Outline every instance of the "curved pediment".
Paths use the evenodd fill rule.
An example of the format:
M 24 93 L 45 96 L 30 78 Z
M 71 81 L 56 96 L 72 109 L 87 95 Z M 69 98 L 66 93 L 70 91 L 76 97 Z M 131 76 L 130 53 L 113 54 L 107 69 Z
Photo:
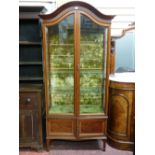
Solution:
M 97 16 L 102 19 L 109 21 L 110 21 L 116 16 L 102 14 L 101 12 L 96 9 L 96 8 L 89 4 L 81 1 L 71 1 L 73 2 L 69 2 L 64 4 L 57 9 L 53 12 L 49 14 L 42 14 L 38 15 L 43 19 L 46 20 L 54 18 L 56 16 L 62 12 L 66 10 L 66 11 L 69 10 L 76 10 L 82 8 L 89 10 L 95 14 Z

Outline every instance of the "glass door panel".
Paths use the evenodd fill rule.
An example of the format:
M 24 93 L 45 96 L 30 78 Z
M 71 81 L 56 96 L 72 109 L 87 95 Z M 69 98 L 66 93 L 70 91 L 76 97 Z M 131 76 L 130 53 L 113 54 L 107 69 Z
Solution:
M 55 113 L 72 113 L 74 112 L 74 108 L 73 104 L 74 100 L 74 52 L 74 31 L 73 27 L 74 23 L 74 16 L 70 15 L 58 24 L 51 26 L 47 28 L 48 34 L 47 32 L 48 48 L 48 67 L 49 87 L 49 112 L 50 114 Z
M 102 26 L 100 26 L 95 23 L 87 17 L 81 14 L 80 19 L 80 112 L 81 114 L 92 113 L 103 113 L 104 111 L 105 91 L 105 80 L 106 74 L 105 76 L 106 66 L 106 58 L 107 46 L 102 46 L 107 44 L 107 37 L 106 39 L 107 33 L 107 29 Z

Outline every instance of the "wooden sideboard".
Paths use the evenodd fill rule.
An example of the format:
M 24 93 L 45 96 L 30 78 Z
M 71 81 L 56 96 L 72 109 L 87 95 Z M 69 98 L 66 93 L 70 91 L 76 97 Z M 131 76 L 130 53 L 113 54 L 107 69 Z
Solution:
M 25 84 L 27 85 L 20 85 L 19 94 L 19 146 L 22 147 L 28 147 L 35 148 L 38 150 L 43 148 L 43 143 L 42 118 L 43 110 L 42 91 L 42 87 L 39 85 L 32 85 Z
M 108 123 L 108 127 L 107 131 L 108 135 L 108 143 L 112 146 L 119 149 L 126 150 L 134 150 L 135 128 L 135 85 L 134 83 L 120 82 L 114 81 L 110 81 L 109 100 Z

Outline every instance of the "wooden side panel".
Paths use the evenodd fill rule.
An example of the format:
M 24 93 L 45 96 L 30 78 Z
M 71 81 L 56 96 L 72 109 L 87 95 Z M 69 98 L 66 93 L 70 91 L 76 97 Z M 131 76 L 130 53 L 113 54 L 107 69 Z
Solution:
M 105 133 L 105 120 L 101 119 L 81 119 L 83 120 L 79 120 L 79 135 L 80 137 L 85 136 L 103 136 Z
M 122 95 L 116 94 L 118 95 L 112 95 L 110 99 L 110 109 L 109 116 L 110 114 L 109 122 L 110 126 L 109 127 L 110 132 L 113 134 L 121 136 L 128 136 L 128 125 L 129 109 L 129 104 L 127 99 Z
M 115 71 L 115 41 L 113 40 L 111 40 L 111 44 L 110 57 L 110 74 L 113 74 Z
M 19 140 L 20 144 L 25 143 L 32 142 L 36 141 L 39 137 L 38 124 L 39 123 L 35 121 L 38 120 L 38 114 L 37 112 L 27 111 L 22 111 L 20 112 L 19 121 Z
M 134 144 L 134 107 L 135 103 L 134 98 L 135 94 L 134 89 L 134 83 L 127 83 L 111 82 L 110 85 L 109 105 L 109 109 L 108 116 L 109 116 L 108 123 L 108 131 L 107 129 L 108 135 L 108 140 L 109 144 L 116 148 L 118 148 L 124 150 L 133 150 Z
M 47 128 L 48 132 L 48 136 L 66 136 L 64 135 L 69 136 L 74 136 L 74 127 L 75 129 L 74 124 L 74 120 L 70 119 L 49 119 L 47 122 L 47 126 L 48 130 Z

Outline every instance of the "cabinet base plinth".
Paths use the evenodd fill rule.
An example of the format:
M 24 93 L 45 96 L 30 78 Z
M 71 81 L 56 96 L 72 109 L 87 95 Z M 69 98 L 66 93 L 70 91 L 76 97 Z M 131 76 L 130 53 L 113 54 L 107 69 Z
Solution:
M 41 144 L 20 144 L 19 148 L 21 149 L 24 148 L 30 148 L 36 150 L 37 152 L 41 152 L 43 149 L 43 145 Z
M 81 142 L 84 141 L 99 140 L 102 140 L 102 146 L 99 148 L 102 149 L 104 152 L 106 149 L 106 145 L 107 139 L 106 138 L 102 139 L 97 138 L 96 140 L 95 138 L 89 139 L 91 138 L 87 139 L 48 139 L 47 137 L 46 142 L 46 150 L 49 151 L 50 151 L 50 147 L 51 141 L 55 140 L 68 141 L 78 142 L 81 141 Z
M 108 137 L 107 142 L 109 145 L 117 149 L 123 150 L 134 151 L 134 146 L 135 146 L 133 142 L 120 140 L 114 139 L 110 137 Z

